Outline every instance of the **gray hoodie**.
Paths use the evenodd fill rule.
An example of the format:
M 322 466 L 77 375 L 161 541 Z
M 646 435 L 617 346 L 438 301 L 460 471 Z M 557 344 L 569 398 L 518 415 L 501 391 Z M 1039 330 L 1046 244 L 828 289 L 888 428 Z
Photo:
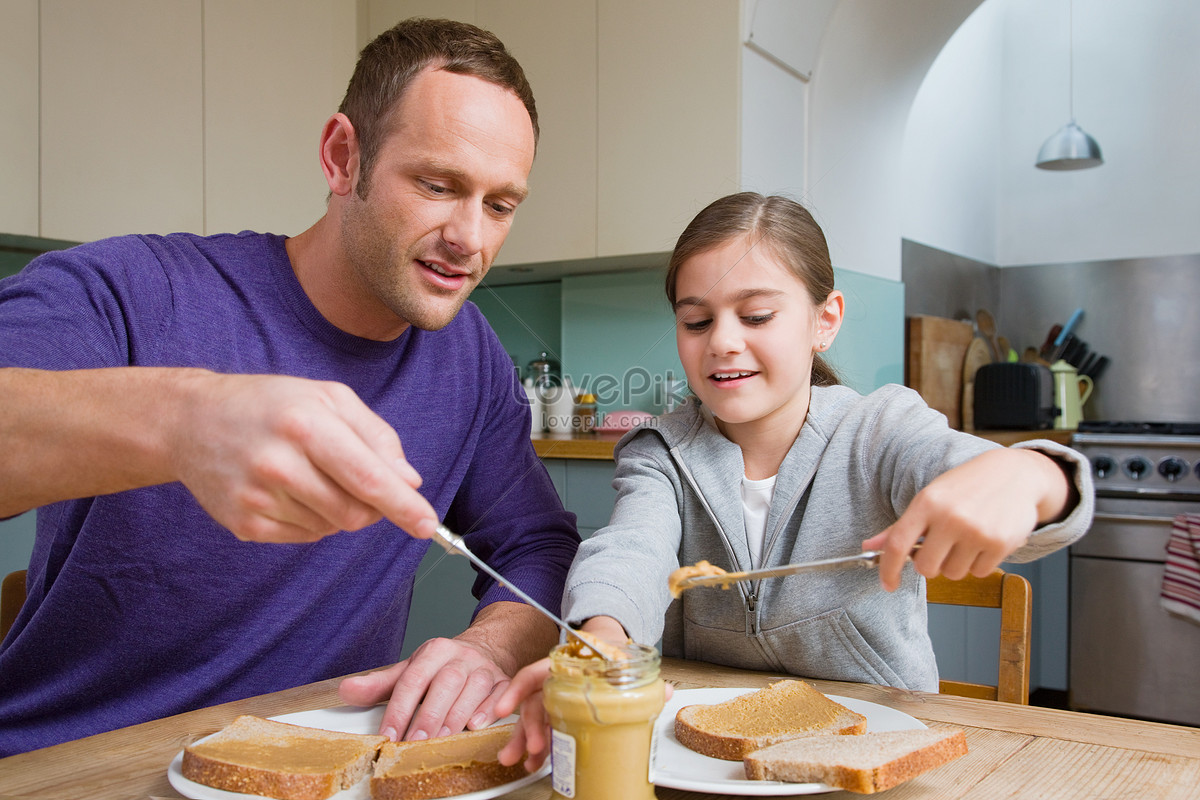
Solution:
M 897 592 L 884 592 L 875 570 L 855 567 L 737 584 L 727 592 L 717 588 L 692 589 L 673 602 L 666 587 L 669 574 L 678 567 L 704 559 L 729 571 L 752 568 L 743 520 L 740 484 L 744 471 L 741 449 L 715 429 L 694 398 L 679 409 L 627 434 L 617 446 L 614 485 L 618 495 L 610 523 L 582 544 L 568 577 L 563 616 L 576 625 L 597 614 L 615 617 L 636 642 L 661 642 L 663 655 L 814 678 L 857 681 L 937 692 L 938 674 L 927 627 L 924 581 L 909 564 Z M 890 384 L 865 397 L 846 387 L 814 387 L 806 421 L 779 469 L 767 522 L 761 567 L 859 553 L 862 542 L 895 522 L 917 492 L 942 473 L 998 445 L 949 428 L 944 417 L 907 388 Z M 1072 476 L 1081 500 L 1064 521 L 1038 529 L 1008 560 L 1029 561 L 1070 544 L 1089 528 L 1094 505 L 1090 469 L 1082 455 L 1049 440 L 1036 440 L 1015 446 L 1035 448 L 1058 459 Z

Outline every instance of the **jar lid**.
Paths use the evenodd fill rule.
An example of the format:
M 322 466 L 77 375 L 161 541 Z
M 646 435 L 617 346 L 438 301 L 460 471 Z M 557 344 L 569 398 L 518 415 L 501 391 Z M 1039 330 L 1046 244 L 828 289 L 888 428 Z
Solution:
M 593 404 L 597 402 L 597 397 L 592 393 L 584 393 L 579 396 L 577 403 L 586 404 Z

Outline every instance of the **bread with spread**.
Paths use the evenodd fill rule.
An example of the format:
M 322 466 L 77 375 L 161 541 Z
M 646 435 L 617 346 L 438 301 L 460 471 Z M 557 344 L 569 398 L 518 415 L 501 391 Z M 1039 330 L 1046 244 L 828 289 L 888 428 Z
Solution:
M 860 734 L 866 732 L 867 718 L 832 700 L 802 680 L 783 680 L 764 688 L 717 704 L 684 706 L 677 714 L 674 727 L 676 739 L 691 750 L 718 759 L 741 761 L 750 752 L 781 742 L 802 737 Z
M 281 800 L 322 800 L 358 782 L 368 773 L 379 749 L 387 739 L 379 735 L 350 734 L 294 725 L 244 714 L 215 734 L 184 748 L 181 770 L 184 777 L 200 784 L 228 791 L 260 795 Z
M 813 737 L 782 742 L 748 754 L 743 761 L 747 778 L 753 780 L 770 780 L 807 783 L 816 782 L 858 793 L 872 793 L 886 790 L 955 759 L 967 752 L 966 737 L 961 729 L 939 728 L 867 733 L 859 736 Z
M 505 767 L 497 759 L 498 752 L 510 738 L 514 725 L 508 724 L 422 741 L 388 742 L 381 749 L 370 784 L 372 800 L 425 800 L 479 791 L 516 780 L 527 775 L 521 763 Z

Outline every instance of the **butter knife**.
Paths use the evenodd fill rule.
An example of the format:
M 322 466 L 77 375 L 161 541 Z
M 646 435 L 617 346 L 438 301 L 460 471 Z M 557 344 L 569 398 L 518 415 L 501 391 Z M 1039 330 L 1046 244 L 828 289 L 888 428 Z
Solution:
M 869 550 L 853 555 L 744 571 L 689 577 L 678 581 L 675 586 L 678 591 L 704 586 L 728 586 L 736 582 L 786 576 L 811 571 L 852 566 L 877 567 L 883 550 Z M 920 547 L 919 543 L 914 545 L 913 552 Z
M 574 629 L 531 597 L 525 592 L 504 578 L 495 570 L 469 549 L 461 536 L 453 532 L 443 524 L 439 524 L 432 539 L 450 554 L 459 554 L 465 556 L 478 568 L 486 573 L 548 619 L 569 636 L 588 647 L 606 661 L 612 661 L 611 654 L 605 652 L 610 646 L 586 633 Z

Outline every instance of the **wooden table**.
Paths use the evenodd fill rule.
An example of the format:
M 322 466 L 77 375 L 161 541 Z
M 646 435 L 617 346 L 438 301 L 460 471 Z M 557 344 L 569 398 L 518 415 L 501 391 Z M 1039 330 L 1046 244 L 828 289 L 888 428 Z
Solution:
M 890 800 L 925 798 L 1033 798 L 1054 800 L 1112 798 L 1196 798 L 1200 793 L 1200 729 L 847 683 L 812 681 L 821 691 L 887 705 L 935 726 L 950 725 L 965 728 L 970 751 L 965 757 L 883 794 Z M 336 680 L 331 680 L 182 714 L 0 760 L 0 798 L 179 798 L 165 777 L 168 764 L 185 744 L 219 729 L 239 713 L 270 715 L 336 706 Z M 663 674 L 679 688 L 762 686 L 779 676 L 666 659 Z M 545 800 L 551 795 L 547 779 L 508 795 L 509 800 Z M 712 800 L 725 796 L 659 788 L 656 795 L 662 800 Z M 817 796 L 837 800 L 860 795 L 836 792 Z

